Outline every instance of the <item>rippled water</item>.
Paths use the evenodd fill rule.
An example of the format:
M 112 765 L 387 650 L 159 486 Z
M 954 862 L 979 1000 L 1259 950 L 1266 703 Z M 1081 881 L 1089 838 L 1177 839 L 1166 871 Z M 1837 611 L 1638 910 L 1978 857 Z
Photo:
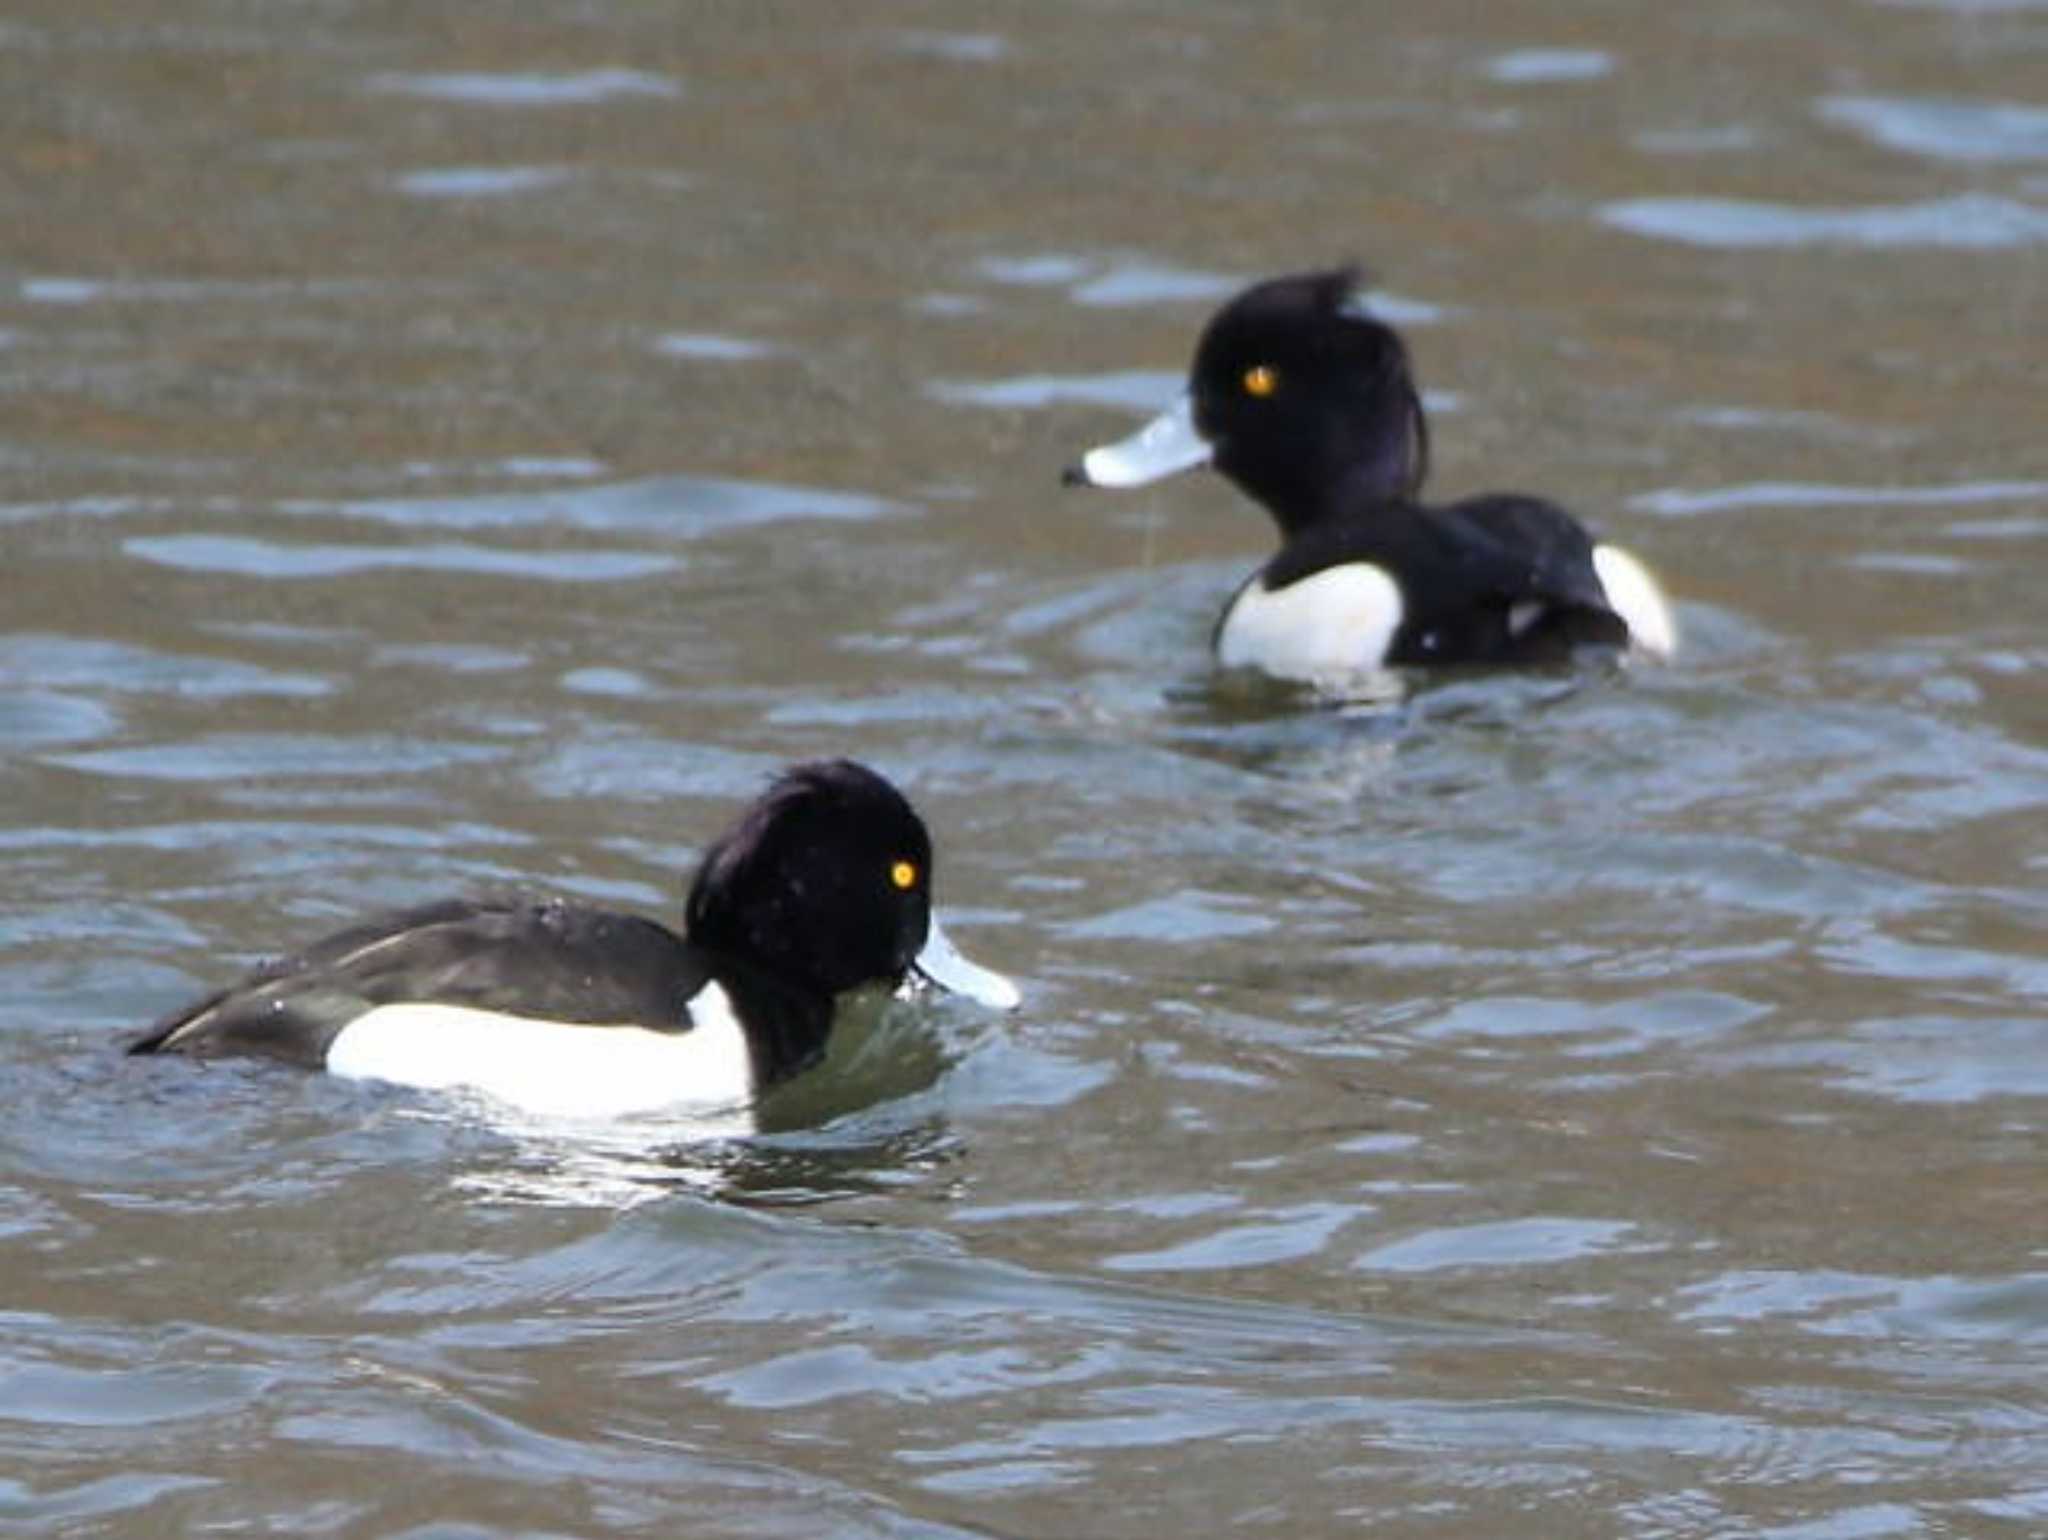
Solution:
M 632 8 L 20 4 L 0 23 L 7 254 L 0 272 L 0 755 L 0 1080 L 0 1527 L 26 1534 L 360 1534 L 1904 1536 L 2048 1533 L 2048 687 L 2048 445 L 2040 410 L 2048 241 L 2048 11 L 2035 0 L 1359 11 L 1338 3 Z M 772 1096 L 754 1140 L 656 1121 L 577 1131 L 268 1067 L 123 1061 L 123 1035 L 232 970 L 376 905 L 520 884 L 668 911 L 699 843 L 782 761 L 845 751 L 903 779 L 935 824 L 955 934 L 1028 988 L 1021 1014 L 868 1000 L 847 1011 L 829 1065 Z M 1680 596 L 1688 647 L 1672 668 L 1438 679 L 1397 706 L 1341 713 L 1223 687 L 1203 667 L 1212 614 L 1270 539 L 1260 517 L 1213 480 L 1118 498 L 1061 492 L 1056 470 L 1169 394 L 1207 309 L 1249 276 L 1366 258 L 1430 385 L 1443 492 L 1516 484 L 1560 496 L 1658 565 Z

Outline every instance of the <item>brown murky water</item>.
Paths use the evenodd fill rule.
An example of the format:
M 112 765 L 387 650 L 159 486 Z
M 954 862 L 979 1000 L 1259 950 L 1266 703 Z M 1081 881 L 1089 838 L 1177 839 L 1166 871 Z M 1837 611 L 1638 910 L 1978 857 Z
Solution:
M 2048 448 L 2041 403 L 2048 263 L 2048 8 L 2032 0 L 1405 7 L 1299 3 L 476 5 L 16 2 L 0 22 L 0 555 L 0 862 L 0 1526 L 21 1534 L 1134 1536 L 1170 1534 L 1878 1537 L 2048 1534 L 2048 744 Z M 938 830 L 957 935 L 1028 988 L 1024 1012 L 867 1006 L 753 1143 L 562 1140 L 429 1100 L 267 1069 L 122 1061 L 121 1035 L 235 967 L 371 906 L 518 882 L 664 910 L 698 843 L 781 761 L 830 751 L 870 758 L 909 785 Z M 1442 492 L 1515 484 L 1560 496 L 1658 564 L 1682 598 L 1689 649 L 1669 670 L 1446 682 L 1389 713 L 1310 711 L 1209 690 L 1202 641 L 1219 600 L 1267 546 L 1263 519 L 1212 480 L 1119 499 L 1060 492 L 1057 467 L 1165 398 L 1210 305 L 1250 276 L 1350 256 L 1372 262 L 1433 391 Z

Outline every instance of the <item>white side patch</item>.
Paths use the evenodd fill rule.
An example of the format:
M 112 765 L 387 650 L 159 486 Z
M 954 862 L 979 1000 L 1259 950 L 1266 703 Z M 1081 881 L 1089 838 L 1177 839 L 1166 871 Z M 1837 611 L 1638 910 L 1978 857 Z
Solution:
M 1216 638 L 1217 660 L 1226 667 L 1254 667 L 1279 677 L 1321 683 L 1381 667 L 1405 612 L 1402 597 L 1391 576 L 1374 564 L 1359 562 L 1324 569 L 1271 592 L 1258 577 L 1246 585 L 1231 603 Z
M 1641 562 L 1620 547 L 1604 544 L 1596 546 L 1592 554 L 1594 568 L 1611 607 L 1627 624 L 1633 646 L 1658 657 L 1669 657 L 1677 650 L 1678 638 L 1675 618 L 1658 582 Z
M 743 1105 L 756 1093 L 747 1039 L 722 987 L 711 981 L 689 1003 L 693 1028 L 676 1034 L 633 1026 L 565 1024 L 466 1007 L 420 1003 L 377 1007 L 344 1027 L 327 1052 L 326 1068 L 337 1075 L 433 1089 L 469 1088 L 527 1111 L 558 1117 L 609 1117 L 667 1108 L 702 1109 Z

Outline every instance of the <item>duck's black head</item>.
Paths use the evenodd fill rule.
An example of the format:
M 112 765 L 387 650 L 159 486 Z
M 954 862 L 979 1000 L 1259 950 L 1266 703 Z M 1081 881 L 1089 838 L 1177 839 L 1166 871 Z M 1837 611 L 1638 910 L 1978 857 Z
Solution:
M 1213 318 L 1198 344 L 1190 380 L 1195 427 L 1211 443 L 1214 465 L 1276 514 L 1283 527 L 1312 520 L 1334 499 L 1413 497 L 1428 469 L 1426 427 L 1406 348 L 1396 331 L 1355 307 L 1356 273 L 1340 270 L 1275 279 L 1248 290 Z
M 1135 485 L 1201 463 L 1211 463 L 1266 507 L 1287 534 L 1363 502 L 1414 497 L 1427 473 L 1427 427 L 1405 344 L 1394 329 L 1366 313 L 1357 297 L 1358 273 L 1347 268 L 1275 278 L 1243 291 L 1212 318 L 1197 345 L 1187 398 L 1128 440 L 1093 451 L 1069 475 L 1069 479 L 1097 485 Z
M 932 847 L 926 827 L 905 798 L 884 777 L 849 760 L 800 764 L 783 773 L 708 850 L 693 882 L 685 913 L 691 941 L 787 981 L 833 995 L 869 982 L 896 983 L 909 971 L 931 933 Z

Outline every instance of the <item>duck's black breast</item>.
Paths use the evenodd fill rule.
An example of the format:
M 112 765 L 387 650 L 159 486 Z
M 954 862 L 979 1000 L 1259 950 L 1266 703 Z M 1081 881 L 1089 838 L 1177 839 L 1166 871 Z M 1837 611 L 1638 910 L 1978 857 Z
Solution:
M 1517 494 L 1489 494 L 1434 509 L 1408 500 L 1386 502 L 1313 525 L 1289 540 L 1259 576 L 1269 593 L 1329 569 L 1352 563 L 1370 564 L 1386 574 L 1399 591 L 1402 614 L 1382 661 L 1389 664 L 1534 662 L 1567 656 L 1576 645 L 1627 643 L 1627 627 L 1611 610 L 1593 561 L 1594 543 L 1585 528 L 1565 510 L 1543 499 Z
M 337 1035 L 355 1018 L 379 1006 L 405 1004 L 458 1006 L 568 1025 L 631 1026 L 676 1033 L 690 1028 L 687 1003 L 713 976 L 703 955 L 666 927 L 638 917 L 559 901 L 455 901 L 397 912 L 335 934 L 299 954 L 262 967 L 240 982 L 155 1025 L 129 1049 L 134 1053 L 173 1051 L 202 1056 L 253 1054 L 319 1067 Z

